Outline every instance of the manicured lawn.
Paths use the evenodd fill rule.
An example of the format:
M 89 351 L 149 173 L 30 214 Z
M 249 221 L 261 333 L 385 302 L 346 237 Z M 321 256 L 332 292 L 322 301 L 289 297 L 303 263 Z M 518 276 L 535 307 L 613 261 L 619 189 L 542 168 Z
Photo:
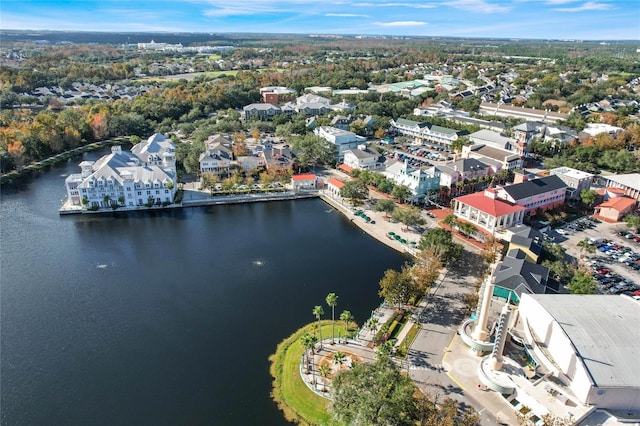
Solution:
M 270 356 L 271 368 L 271 374 L 274 378 L 272 396 L 288 420 L 299 424 L 320 425 L 329 424 L 330 416 L 327 410 L 330 401 L 317 395 L 306 386 L 300 375 L 299 369 L 300 361 L 305 349 L 299 340 L 307 331 L 311 332 L 312 324 L 308 324 L 295 332 L 279 344 L 274 354 Z M 326 339 L 331 337 L 331 321 L 325 319 L 321 324 L 322 337 Z M 336 321 L 335 325 L 336 337 L 339 331 L 344 336 L 344 322 Z

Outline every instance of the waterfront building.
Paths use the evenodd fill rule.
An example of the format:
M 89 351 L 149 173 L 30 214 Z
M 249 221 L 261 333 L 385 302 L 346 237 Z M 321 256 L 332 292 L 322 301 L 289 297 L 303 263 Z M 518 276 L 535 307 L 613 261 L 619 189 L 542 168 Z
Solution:
M 333 177 L 332 177 L 328 179 L 327 184 L 327 189 L 332 196 L 333 197 L 339 197 L 341 189 L 343 188 L 345 184 L 344 182 Z
M 233 153 L 231 149 L 220 143 L 216 143 L 209 146 L 199 157 L 200 169 L 200 173 L 213 173 L 220 176 L 229 174 L 229 169 L 233 159 Z
M 90 208 L 129 207 L 157 204 L 168 204 L 173 202 L 176 190 L 176 175 L 174 145 L 163 135 L 157 134 L 133 147 L 131 152 L 122 151 L 121 146 L 112 146 L 111 153 L 95 161 L 83 161 L 80 165 L 82 173 L 69 175 L 65 181 L 68 198 L 72 205 Z
M 455 216 L 471 223 L 491 234 L 493 233 L 522 223 L 525 210 L 522 206 L 500 199 L 496 190 L 491 188 L 488 188 L 483 191 L 455 198 L 453 211 Z
M 305 190 L 316 189 L 318 185 L 318 177 L 314 174 L 299 174 L 297 175 L 293 175 L 291 179 L 291 185 L 293 190 L 296 191 Z
M 397 161 L 390 164 L 383 173 L 385 177 L 391 180 L 397 185 L 404 185 L 410 189 L 412 197 L 411 201 L 418 201 L 422 198 L 427 195 L 430 190 L 437 190 L 440 186 L 440 172 L 435 166 L 428 169 L 417 168 L 409 165 L 407 161 L 402 162 Z

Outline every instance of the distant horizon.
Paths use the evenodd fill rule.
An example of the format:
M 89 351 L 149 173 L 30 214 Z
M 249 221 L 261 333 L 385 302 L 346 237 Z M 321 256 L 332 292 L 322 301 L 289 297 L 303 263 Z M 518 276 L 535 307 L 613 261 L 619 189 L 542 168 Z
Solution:
M 4 31 L 49 31 L 119 33 L 267 34 L 401 37 L 524 40 L 592 41 L 640 41 L 640 7 L 635 0 L 405 0 L 358 1 L 328 0 L 324 2 L 313 0 L 252 0 L 241 2 L 234 0 L 162 0 L 150 1 L 130 0 L 4 0 L 0 5 L 0 28 Z
M 378 34 L 363 34 L 355 33 L 349 34 L 313 33 L 259 32 L 228 31 L 222 32 L 218 31 L 214 32 L 210 31 L 121 31 L 99 30 L 62 30 L 40 29 L 20 29 L 9 28 L 5 29 L 0 29 L 0 33 L 23 32 L 44 33 L 111 34 L 120 34 L 143 35 L 148 34 L 169 35 L 174 34 L 211 35 L 266 35 L 275 37 L 279 35 L 286 36 L 302 36 L 318 38 L 334 38 L 339 39 L 340 37 L 351 38 L 359 37 L 373 39 L 373 38 L 406 39 L 446 39 L 502 41 L 538 41 L 561 42 L 614 43 L 619 42 L 631 43 L 640 42 L 640 40 L 634 39 L 601 39 L 535 38 L 501 37 L 449 36 L 431 35 L 402 35 L 386 34 L 382 33 Z

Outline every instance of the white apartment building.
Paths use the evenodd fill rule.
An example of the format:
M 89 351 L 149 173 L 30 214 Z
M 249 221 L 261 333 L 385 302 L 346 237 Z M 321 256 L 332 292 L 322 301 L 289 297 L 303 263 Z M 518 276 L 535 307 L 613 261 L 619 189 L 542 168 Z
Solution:
M 174 145 L 163 135 L 156 134 L 132 148 L 132 152 L 122 151 L 121 146 L 113 146 L 109 155 L 104 156 L 96 161 L 83 161 L 80 165 L 82 173 L 69 175 L 65 181 L 68 199 L 72 205 L 89 208 L 134 207 L 149 204 L 168 204 L 173 202 L 176 190 L 176 175 Z
M 346 151 L 357 149 L 359 145 L 365 142 L 366 138 L 359 136 L 352 132 L 343 130 L 337 128 L 326 126 L 322 126 L 314 129 L 314 133 L 336 146 L 336 157 L 339 162 L 343 162 Z

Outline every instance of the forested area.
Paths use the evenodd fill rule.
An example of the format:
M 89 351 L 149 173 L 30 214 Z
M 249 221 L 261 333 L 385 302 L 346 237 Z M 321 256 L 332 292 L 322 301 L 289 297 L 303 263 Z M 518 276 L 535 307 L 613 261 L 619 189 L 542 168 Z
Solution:
M 462 44 L 445 40 L 434 43 L 423 40 L 303 40 L 285 36 L 278 38 L 248 37 L 238 40 L 240 48 L 216 55 L 196 55 L 172 52 L 142 52 L 113 45 L 41 46 L 26 42 L 14 43 L 22 58 L 18 66 L 0 65 L 0 168 L 3 173 L 74 147 L 111 137 L 135 135 L 145 137 L 155 132 L 181 132 L 186 139 L 195 143 L 179 147 L 179 155 L 189 169 L 193 170 L 204 140 L 213 133 L 253 132 L 274 133 L 279 136 L 303 135 L 308 132 L 304 115 L 280 116 L 271 121 L 241 121 L 239 112 L 244 105 L 260 101 L 259 87 L 275 85 L 291 87 L 301 94 L 307 86 L 329 86 L 334 89 L 365 88 L 369 85 L 412 80 L 430 72 L 442 72 L 479 82 L 479 68 L 489 78 L 510 70 L 518 73 L 514 86 L 532 92 L 524 105 L 539 108 L 547 99 L 565 99 L 565 108 L 624 92 L 628 98 L 639 99 L 625 88 L 632 79 L 640 76 L 640 64 L 628 58 L 628 45 L 609 46 L 527 43 L 501 43 L 495 46 L 472 42 Z M 625 132 L 611 141 L 603 137 L 561 150 L 544 143 L 534 144 L 534 152 L 542 156 L 555 156 L 548 164 L 564 164 L 591 171 L 608 168 L 614 171 L 637 170 L 637 162 L 631 150 L 638 145 L 638 127 L 629 116 L 634 108 L 623 108 L 614 113 L 589 117 L 626 128 Z M 69 89 L 75 83 L 141 85 L 146 81 L 137 79 L 136 74 L 161 75 L 186 67 L 196 72 L 229 69 L 234 71 L 213 76 L 203 75 L 190 80 L 155 81 L 146 93 L 132 99 L 82 100 L 66 106 L 53 96 L 40 101 L 29 94 L 37 87 L 56 86 Z M 389 92 L 344 96 L 345 100 L 355 105 L 357 114 L 372 115 L 379 135 L 388 128 L 390 119 L 411 116 L 415 107 L 448 98 L 458 108 L 473 112 L 480 103 L 478 97 L 450 99 L 446 90 L 410 98 Z M 433 124 L 473 132 L 478 127 L 458 124 L 434 117 Z M 566 123 L 579 130 L 586 125 L 586 119 L 573 113 Z M 516 53 L 552 58 L 552 62 L 528 58 L 510 58 L 503 55 Z M 318 119 L 318 125 L 328 125 L 332 114 Z M 609 73 L 607 80 L 594 78 L 605 72 Z M 331 102 L 338 103 L 343 98 L 333 97 Z M 567 72 L 570 78 L 558 78 Z M 363 129 L 353 128 L 359 135 Z

